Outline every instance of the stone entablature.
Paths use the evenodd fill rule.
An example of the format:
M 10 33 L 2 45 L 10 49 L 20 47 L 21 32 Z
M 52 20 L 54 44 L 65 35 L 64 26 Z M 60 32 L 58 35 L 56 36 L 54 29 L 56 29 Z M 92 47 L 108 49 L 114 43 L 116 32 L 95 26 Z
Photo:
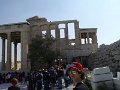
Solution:
M 21 68 L 22 70 L 26 70 L 30 69 L 30 61 L 29 63 L 27 58 L 28 50 L 28 46 L 30 43 L 32 38 L 33 38 L 37 35 L 41 36 L 46 33 L 47 37 L 51 37 L 52 33 L 53 30 L 54 32 L 54 38 L 56 38 L 56 41 L 53 46 L 52 46 L 54 50 L 59 50 L 64 54 L 64 58 L 71 59 L 75 56 L 88 56 L 91 52 L 95 52 L 97 49 L 98 48 L 97 37 L 96 32 L 97 34 L 97 28 L 79 28 L 79 21 L 75 20 L 69 20 L 48 22 L 47 19 L 42 17 L 40 19 L 37 15 L 33 17 L 26 20 L 27 22 L 16 23 L 12 24 L 8 24 L 0 25 L 0 36 L 2 39 L 2 70 L 11 70 L 11 50 L 12 52 L 11 46 L 11 42 L 13 42 L 14 46 L 14 67 L 17 68 L 17 63 L 16 65 L 17 59 L 17 43 L 21 43 Z M 68 32 L 70 31 L 68 25 L 69 23 L 73 23 L 74 27 L 75 37 L 74 39 L 69 39 L 69 35 Z M 5 44 L 6 44 L 5 40 L 7 40 L 7 60 L 5 60 Z M 64 32 L 64 38 L 61 38 L 61 34 L 60 33 L 62 29 Z M 62 27 L 58 26 L 60 25 L 64 25 Z
M 8 24 L 0 25 L 0 33 L 12 32 L 17 31 L 22 31 L 20 30 L 28 27 L 28 23 L 26 22 L 22 22 L 20 23 Z

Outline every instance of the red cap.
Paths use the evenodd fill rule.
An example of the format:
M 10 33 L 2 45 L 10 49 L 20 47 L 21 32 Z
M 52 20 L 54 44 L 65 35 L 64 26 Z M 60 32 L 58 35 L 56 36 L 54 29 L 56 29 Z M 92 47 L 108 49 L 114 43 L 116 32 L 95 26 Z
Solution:
M 77 62 L 72 62 L 72 63 L 69 68 L 70 69 L 75 69 L 79 71 L 80 72 L 84 71 L 83 70 L 83 67 L 81 63 Z

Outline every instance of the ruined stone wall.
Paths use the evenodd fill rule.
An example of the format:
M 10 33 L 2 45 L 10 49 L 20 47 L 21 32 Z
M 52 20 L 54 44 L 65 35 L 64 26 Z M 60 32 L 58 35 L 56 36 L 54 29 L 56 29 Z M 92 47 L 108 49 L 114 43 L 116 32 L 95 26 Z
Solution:
M 44 38 L 45 38 L 44 35 L 48 36 L 46 37 L 51 37 L 52 35 L 55 39 L 55 41 L 52 47 L 51 47 L 53 50 L 60 51 L 61 57 L 61 59 L 66 59 L 66 62 L 71 62 L 74 57 L 87 57 L 89 56 L 91 52 L 96 52 L 97 48 L 98 50 L 97 35 L 97 28 L 80 28 L 79 25 L 79 21 L 75 20 L 70 20 L 56 21 L 48 22 L 46 18 L 42 17 L 35 16 L 27 19 L 26 20 L 27 22 L 14 23 L 10 24 L 6 24 L 0 25 L 0 37 L 2 40 L 2 50 L 1 48 L 2 54 L 2 70 L 11 70 L 11 62 L 12 58 L 11 53 L 13 49 L 11 49 L 12 44 L 14 44 L 15 48 L 14 49 L 14 66 L 16 70 L 17 68 L 17 44 L 20 43 L 21 45 L 20 50 L 21 48 L 21 70 L 27 70 L 31 68 L 30 63 L 31 63 L 29 59 L 27 57 L 29 47 L 29 43 L 30 45 L 32 39 L 36 37 L 36 35 L 38 35 Z M 85 59 L 81 59 L 81 62 L 85 62 L 86 65 L 86 60 L 88 60 L 89 59 L 83 60 Z M 6 50 L 7 48 L 7 52 L 5 52 Z M 7 39 L 7 43 L 6 41 Z M 7 59 L 6 57 L 7 55 Z M 12 42 L 14 43 L 11 43 Z
M 97 52 L 92 54 L 89 56 L 89 61 L 88 59 L 89 63 L 89 67 L 93 68 L 91 69 L 98 67 L 109 66 L 111 70 L 114 74 L 119 71 L 120 71 L 120 40 L 116 42 L 115 42 L 112 44 L 108 45 L 104 45 L 104 44 L 100 46 L 100 47 Z

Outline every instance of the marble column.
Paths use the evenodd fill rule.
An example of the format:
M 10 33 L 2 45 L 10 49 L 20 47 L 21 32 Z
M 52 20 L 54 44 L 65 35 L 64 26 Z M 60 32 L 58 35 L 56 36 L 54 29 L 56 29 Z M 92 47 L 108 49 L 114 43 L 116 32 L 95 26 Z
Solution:
M 56 25 L 55 33 L 56 39 L 56 49 L 59 50 L 60 48 L 60 28 L 59 30 L 58 25 Z
M 16 71 L 17 67 L 17 43 L 15 41 L 14 46 L 14 68 Z
M 47 37 L 51 38 L 49 37 L 51 37 L 51 32 L 50 27 L 51 26 L 47 25 Z
M 84 38 L 84 42 L 86 45 L 86 38 Z
M 11 32 L 10 32 L 8 33 L 7 34 L 7 60 L 6 65 L 7 63 L 6 67 L 6 70 L 9 70 L 7 71 L 11 70 Z
M 97 36 L 95 32 L 94 39 L 96 45 L 97 42 Z
M 28 63 L 27 55 L 28 53 L 28 32 L 26 31 L 22 31 L 21 34 L 21 69 L 22 71 L 26 71 L 30 69 L 28 66 L 29 66 Z
M 96 44 L 97 42 L 97 37 L 95 32 L 93 35 L 92 33 L 92 44 Z
M 79 35 L 79 40 L 81 46 L 81 32 Z
M 87 42 L 89 45 L 89 33 L 87 31 Z
M 5 40 L 6 39 L 2 38 L 2 65 L 1 70 L 4 71 L 5 71 Z
M 75 35 L 75 42 L 76 48 L 78 48 L 80 44 L 79 39 L 79 22 L 77 21 L 74 22 Z
M 68 23 L 66 23 L 65 26 L 65 32 L 64 30 L 65 34 L 66 46 L 67 48 L 69 44 L 68 41 Z

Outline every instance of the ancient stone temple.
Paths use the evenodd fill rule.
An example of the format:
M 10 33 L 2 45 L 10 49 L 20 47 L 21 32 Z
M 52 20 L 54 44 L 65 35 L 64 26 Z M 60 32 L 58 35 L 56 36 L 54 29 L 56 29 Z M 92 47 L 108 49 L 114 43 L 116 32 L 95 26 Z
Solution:
M 64 58 L 68 61 L 72 60 L 74 58 L 79 57 L 81 62 L 86 65 L 87 61 L 86 61 L 89 54 L 96 51 L 98 47 L 97 38 L 97 34 L 96 36 L 97 30 L 97 28 L 79 28 L 79 21 L 75 20 L 69 20 L 48 22 L 46 18 L 40 18 L 37 16 L 35 16 L 26 20 L 28 22 L 25 22 L 9 24 L 0 25 L 0 36 L 2 40 L 2 62 L 1 68 L 4 72 L 5 69 L 6 71 L 11 70 L 11 51 L 12 53 L 11 41 L 14 45 L 14 68 L 17 69 L 17 44 L 20 43 L 21 45 L 21 70 L 29 70 L 30 68 L 30 63 L 27 57 L 28 51 L 28 46 L 30 43 L 32 38 L 33 38 L 37 35 L 41 35 L 46 33 L 46 34 L 49 38 L 54 32 L 54 35 L 53 35 L 56 39 L 56 41 L 54 45 L 53 44 L 53 49 L 58 50 L 63 54 Z M 73 34 L 74 38 L 70 38 L 69 31 L 70 33 L 70 29 L 69 24 L 70 24 L 72 23 L 74 28 L 74 32 Z M 64 32 L 62 36 L 63 36 L 61 39 L 61 31 L 63 31 Z M 8 47 L 5 47 L 6 46 Z M 6 54 L 8 55 L 5 55 Z M 6 56 L 8 57 L 5 57 Z

